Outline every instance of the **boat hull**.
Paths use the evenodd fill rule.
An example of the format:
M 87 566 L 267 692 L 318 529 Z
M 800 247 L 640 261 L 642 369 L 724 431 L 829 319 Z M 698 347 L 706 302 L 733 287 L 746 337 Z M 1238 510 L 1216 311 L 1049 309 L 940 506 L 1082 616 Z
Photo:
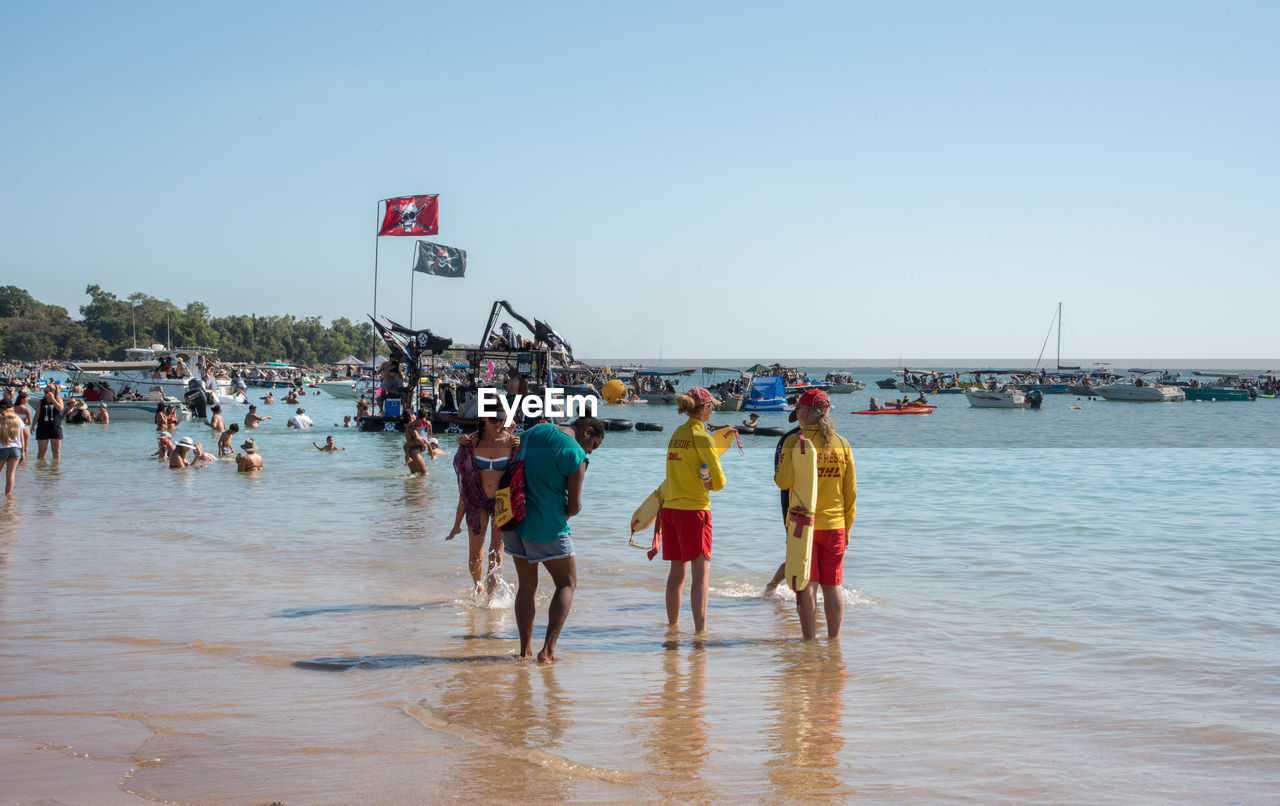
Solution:
M 1251 399 L 1248 390 L 1235 388 L 1182 388 L 1187 400 L 1237 401 L 1246 401 Z
M 786 410 L 788 404 L 785 398 L 775 398 L 761 399 L 753 398 L 745 401 L 742 405 L 742 410 L 753 411 L 781 411 Z
M 1028 404 L 1024 393 L 1020 391 L 1003 391 L 973 390 L 965 390 L 965 395 L 972 408 L 998 408 L 1003 409 L 1026 408 Z
M 114 421 L 119 420 L 154 422 L 157 401 L 118 401 L 102 403 L 89 400 L 88 405 L 91 411 L 95 411 L 99 405 L 105 405 L 110 419 Z M 180 419 L 190 419 L 190 413 L 186 406 L 179 401 L 169 400 L 168 405 L 176 406 Z
M 320 388 L 331 396 L 341 399 L 355 399 L 359 397 L 355 381 L 329 381 L 318 384 Z
M 676 405 L 676 393 L 659 394 L 651 393 L 641 393 L 640 397 L 647 403 L 658 405 Z
M 1114 384 L 1096 387 L 1094 391 L 1095 395 L 1110 401 L 1133 402 L 1178 402 L 1186 400 L 1186 396 L 1183 390 L 1177 387 L 1161 386 L 1137 386 L 1133 384 Z

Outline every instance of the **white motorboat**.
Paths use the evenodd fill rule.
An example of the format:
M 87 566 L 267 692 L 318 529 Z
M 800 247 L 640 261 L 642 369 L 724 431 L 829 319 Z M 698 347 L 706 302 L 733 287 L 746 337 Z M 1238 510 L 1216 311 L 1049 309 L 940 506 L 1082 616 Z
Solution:
M 1093 387 L 1093 393 L 1107 400 L 1139 402 L 1178 402 L 1186 400 L 1186 394 L 1180 387 L 1155 384 L 1137 378 L 1128 378 L 1114 383 Z
M 992 390 L 988 390 L 980 387 L 965 388 L 964 393 L 971 406 L 977 408 L 1002 408 L 1007 409 L 1028 407 L 1027 396 L 1022 390 L 1010 387 Z
M 144 400 L 133 400 L 106 402 L 88 402 L 90 412 L 96 411 L 99 405 L 105 405 L 111 420 L 145 421 L 149 422 L 154 421 L 156 411 L 157 401 Z M 177 407 L 180 419 L 190 419 L 190 410 L 180 401 L 176 399 L 169 399 L 165 403 Z
M 738 411 L 742 409 L 744 402 L 742 394 L 749 386 L 751 374 L 747 372 L 731 368 L 717 367 L 703 367 L 701 385 L 708 389 L 723 401 L 714 410 L 719 411 Z M 722 381 L 718 378 L 722 375 L 737 376 L 731 381 Z M 737 392 L 731 390 L 736 387 Z
M 107 384 L 119 399 L 134 393 L 150 396 L 157 387 L 163 396 L 183 399 L 189 388 L 189 381 L 198 377 L 197 366 L 202 359 L 211 358 L 217 351 L 194 347 L 166 348 L 157 343 L 148 348 L 127 348 L 125 361 L 73 362 L 67 366 L 69 381 L 87 386 L 96 383 Z M 215 380 L 216 389 L 208 390 L 221 399 L 231 394 L 230 383 L 224 380 Z
M 158 387 L 151 390 L 149 396 L 130 395 L 123 399 L 102 400 L 91 397 L 97 390 L 92 388 L 86 390 L 87 397 L 82 397 L 91 413 L 96 413 L 100 406 L 105 406 L 111 420 L 154 421 L 158 404 L 163 404 L 176 407 L 181 419 L 188 419 L 192 416 L 189 407 L 180 399 L 173 397 L 165 397 Z
M 338 380 L 324 381 L 317 384 L 319 388 L 335 398 L 344 399 L 355 399 L 360 396 L 355 379 L 347 379 L 343 380 Z

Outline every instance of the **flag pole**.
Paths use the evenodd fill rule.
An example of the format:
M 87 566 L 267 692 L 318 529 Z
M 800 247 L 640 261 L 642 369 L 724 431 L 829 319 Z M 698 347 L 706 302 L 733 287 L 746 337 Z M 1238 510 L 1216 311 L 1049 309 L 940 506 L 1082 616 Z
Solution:
M 414 307 L 415 291 L 416 271 L 411 271 L 411 287 L 410 310 L 410 329 L 413 329 Z
M 373 317 L 376 321 L 377 313 L 378 268 L 378 251 L 380 243 L 380 236 L 376 233 L 380 233 L 381 225 L 381 221 L 376 212 L 380 209 L 383 200 L 380 200 L 375 206 L 375 263 L 374 276 L 373 299 Z

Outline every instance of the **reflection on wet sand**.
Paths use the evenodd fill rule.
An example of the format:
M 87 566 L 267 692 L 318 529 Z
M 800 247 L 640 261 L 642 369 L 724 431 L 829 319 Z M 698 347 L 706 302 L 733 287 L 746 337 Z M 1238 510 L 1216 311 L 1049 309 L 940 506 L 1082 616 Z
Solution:
M 705 719 L 706 667 L 707 652 L 704 646 L 697 644 L 682 648 L 678 641 L 668 641 L 663 659 L 663 684 L 661 689 L 648 693 L 643 702 L 643 717 L 650 726 L 650 732 L 644 743 L 650 760 L 649 766 L 655 777 L 655 783 L 663 797 L 684 802 L 714 800 L 714 791 L 702 777 L 708 754 L 708 733 Z
M 16 499 L 12 497 L 5 497 L 0 505 L 0 563 L 7 562 L 10 545 L 18 540 L 24 527 Z
M 778 739 L 778 746 L 767 765 L 775 793 L 788 799 L 831 801 L 841 801 L 853 795 L 853 789 L 842 781 L 839 760 L 845 741 L 841 726 L 844 705 L 843 694 L 848 675 L 838 642 L 809 641 L 786 646 L 779 659 L 783 670 L 776 676 L 776 697 L 772 707 L 775 717 L 775 729 L 767 733 Z
M 479 748 L 456 756 L 450 769 L 460 792 L 482 793 L 480 800 L 535 801 L 557 802 L 574 799 L 574 776 L 609 777 L 609 771 L 594 771 L 564 756 L 563 740 L 574 724 L 570 716 L 575 704 L 558 682 L 555 667 L 534 665 L 503 652 L 504 662 L 449 665 L 449 678 L 441 684 L 438 695 L 423 699 L 410 713 L 428 726 L 452 735 Z M 478 609 L 469 619 L 472 637 L 485 644 L 498 635 L 503 613 Z M 493 649 L 506 648 L 506 642 L 495 643 Z

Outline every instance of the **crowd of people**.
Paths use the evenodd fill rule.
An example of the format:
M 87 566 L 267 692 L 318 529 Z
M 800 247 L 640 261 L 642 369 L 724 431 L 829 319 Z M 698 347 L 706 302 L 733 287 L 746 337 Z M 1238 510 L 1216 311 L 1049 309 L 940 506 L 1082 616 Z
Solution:
M 570 424 L 530 423 L 519 437 L 499 414 L 481 419 L 478 430 L 459 437 L 452 463 L 458 490 L 454 522 L 445 541 L 467 532 L 468 568 L 477 597 L 492 597 L 502 577 L 504 557 L 510 557 L 518 578 L 514 604 L 521 657 L 554 662 L 557 641 L 572 606 L 578 576 L 569 520 L 582 510 L 583 485 L 591 454 L 604 442 L 605 425 L 594 417 L 583 417 Z M 711 390 L 699 386 L 677 396 L 677 408 L 688 419 L 671 434 L 665 457 L 666 495 L 659 522 L 662 559 L 669 564 L 665 593 L 667 624 L 678 630 L 687 580 L 694 632 L 703 634 L 707 625 L 713 538 L 710 497 L 727 484 L 707 422 L 721 401 Z M 857 491 L 849 443 L 833 431 L 827 394 L 814 388 L 802 396 L 791 419 L 800 424 L 778 442 L 774 479 L 782 493 L 784 519 L 793 508 L 786 492 L 791 485 L 790 451 L 799 439 L 811 441 L 818 456 L 819 496 L 814 515 L 813 582 L 797 592 L 797 609 L 804 637 L 815 636 L 816 589 L 823 591 L 828 637 L 838 637 L 842 620 L 841 569 Z M 25 460 L 33 431 L 39 458 L 60 459 L 63 422 L 108 423 L 105 405 L 100 419 L 82 399 L 64 398 L 60 384 L 49 382 L 33 405 L 26 390 L 14 395 L 8 388 L 0 405 L 0 467 L 4 468 L 7 495 L 12 495 L 16 469 Z M 226 423 L 221 405 L 214 405 L 203 425 L 210 429 L 212 454 L 192 435 L 174 436 L 183 416 L 176 405 L 159 400 L 153 417 L 158 441 L 153 457 L 175 471 L 207 465 L 224 458 L 233 459 L 238 472 L 262 472 L 265 463 L 254 438 L 239 438 L 272 418 L 249 405 L 241 423 Z M 405 427 L 404 462 L 413 475 L 426 475 L 426 462 L 448 455 L 433 435 L 429 411 L 420 408 Z M 554 587 L 541 648 L 533 652 L 533 629 L 541 564 Z M 500 524 L 499 496 L 518 487 L 518 517 Z M 316 424 L 299 405 L 286 428 L 310 431 Z M 330 435 L 322 443 L 311 441 L 316 450 L 329 453 L 346 450 Z M 529 391 L 513 373 L 501 386 L 512 395 Z M 355 419 L 346 416 L 341 427 L 354 427 L 369 408 L 363 399 Z M 782 567 L 766 589 L 771 594 L 783 577 Z M 262 405 L 273 405 L 275 396 L 269 391 Z

